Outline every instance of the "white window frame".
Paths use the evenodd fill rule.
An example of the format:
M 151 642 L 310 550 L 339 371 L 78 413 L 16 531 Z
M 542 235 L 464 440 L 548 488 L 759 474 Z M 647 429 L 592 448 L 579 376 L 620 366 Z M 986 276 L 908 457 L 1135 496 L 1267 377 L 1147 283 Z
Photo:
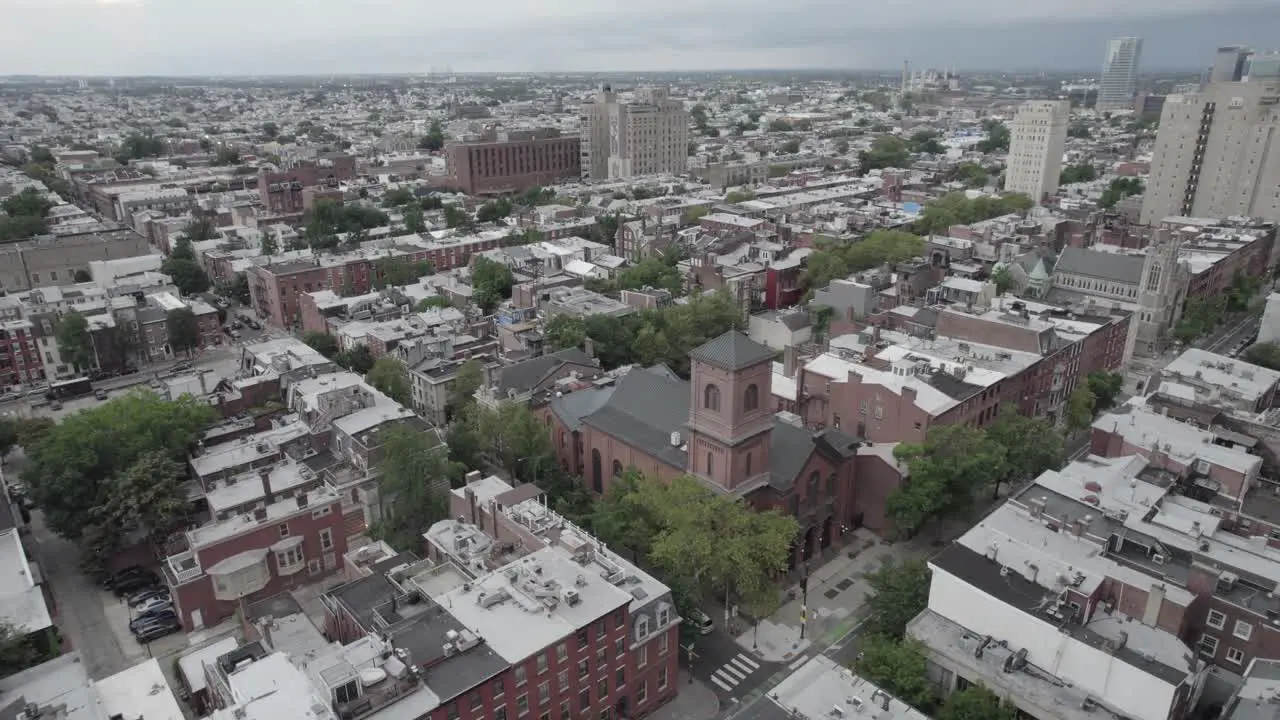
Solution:
M 1206 620 L 1206 626 L 1219 630 L 1225 629 L 1226 615 L 1220 611 L 1211 609 L 1208 614 Z M 1217 619 L 1215 623 L 1215 615 Z
M 636 663 L 637 668 L 643 668 L 647 663 L 647 645 L 640 645 L 637 650 Z
M 1228 648 L 1224 656 L 1224 661 L 1237 665 L 1242 665 L 1244 660 L 1245 655 L 1243 651 L 1236 648 Z
M 638 641 L 649 635 L 649 619 L 646 615 L 642 615 L 636 620 L 635 635 Z
M 1219 642 L 1217 638 L 1207 634 L 1203 634 L 1197 644 L 1197 653 L 1210 658 L 1215 657 L 1219 646 Z M 1211 644 L 1211 649 L 1205 646 Z
M 332 550 L 334 546 L 332 530 L 331 528 L 322 528 L 319 533 L 321 549 L 327 551 Z
M 295 546 L 275 553 L 276 562 L 278 571 L 285 572 L 297 569 L 306 562 L 305 556 L 301 545 Z
M 1252 624 L 1246 622 L 1238 619 L 1235 623 L 1233 630 L 1233 636 L 1239 639 L 1245 640 L 1249 640 L 1251 636 L 1253 628 Z

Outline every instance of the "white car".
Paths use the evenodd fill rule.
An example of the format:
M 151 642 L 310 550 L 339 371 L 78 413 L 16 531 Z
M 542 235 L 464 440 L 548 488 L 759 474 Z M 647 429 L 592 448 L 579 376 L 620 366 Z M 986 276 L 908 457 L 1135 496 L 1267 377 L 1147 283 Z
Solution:
M 151 598 L 135 606 L 136 614 L 140 615 L 155 611 L 171 608 L 173 604 L 170 596 L 166 595 Z

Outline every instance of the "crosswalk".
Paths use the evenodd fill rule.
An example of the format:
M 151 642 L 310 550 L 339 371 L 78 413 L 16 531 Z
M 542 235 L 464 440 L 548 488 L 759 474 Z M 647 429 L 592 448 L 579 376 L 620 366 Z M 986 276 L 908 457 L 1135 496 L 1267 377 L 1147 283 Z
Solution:
M 734 688 L 761 666 L 745 654 L 739 653 L 738 655 L 715 671 L 710 678 L 713 683 L 725 692 L 732 692 Z

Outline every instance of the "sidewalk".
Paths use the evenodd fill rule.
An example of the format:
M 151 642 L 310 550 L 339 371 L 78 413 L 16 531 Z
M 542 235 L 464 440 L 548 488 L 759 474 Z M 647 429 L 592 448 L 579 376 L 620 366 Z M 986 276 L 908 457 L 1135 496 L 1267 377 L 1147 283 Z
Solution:
M 737 636 L 734 640 L 747 652 L 763 661 L 773 663 L 791 662 L 812 646 L 824 648 L 848 632 L 857 622 L 870 588 L 864 579 L 867 574 L 880 568 L 886 559 L 907 557 L 919 554 L 919 548 L 907 543 L 883 544 L 877 536 L 863 528 L 854 532 L 854 536 L 838 554 L 809 574 L 806 609 L 799 587 L 794 587 L 795 599 L 787 601 L 772 616 Z M 807 617 L 807 622 L 802 622 L 802 611 Z M 805 635 L 801 639 L 802 623 Z
M 721 710 L 718 695 L 700 680 L 695 679 L 690 684 L 688 671 L 682 668 L 678 674 L 679 687 L 677 696 L 673 700 L 654 711 L 646 717 L 655 720 L 707 720 L 717 715 Z

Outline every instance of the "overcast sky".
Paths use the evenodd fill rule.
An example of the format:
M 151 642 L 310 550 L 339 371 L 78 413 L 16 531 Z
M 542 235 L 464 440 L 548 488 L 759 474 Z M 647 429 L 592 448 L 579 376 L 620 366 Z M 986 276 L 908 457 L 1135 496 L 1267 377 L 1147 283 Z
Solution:
M 795 0 L 491 0 L 484 2 L 429 0 L 0 0 L 0 74 L 303 74 L 423 72 L 448 66 L 457 71 L 653 70 L 751 68 L 895 68 L 908 56 L 916 66 L 956 65 L 961 68 L 1093 68 L 1101 63 L 1105 41 L 1113 35 L 1144 36 L 1143 68 L 1187 68 L 1208 65 L 1217 45 L 1242 43 L 1268 47 L 1280 41 L 1280 3 L 1275 0 Z

